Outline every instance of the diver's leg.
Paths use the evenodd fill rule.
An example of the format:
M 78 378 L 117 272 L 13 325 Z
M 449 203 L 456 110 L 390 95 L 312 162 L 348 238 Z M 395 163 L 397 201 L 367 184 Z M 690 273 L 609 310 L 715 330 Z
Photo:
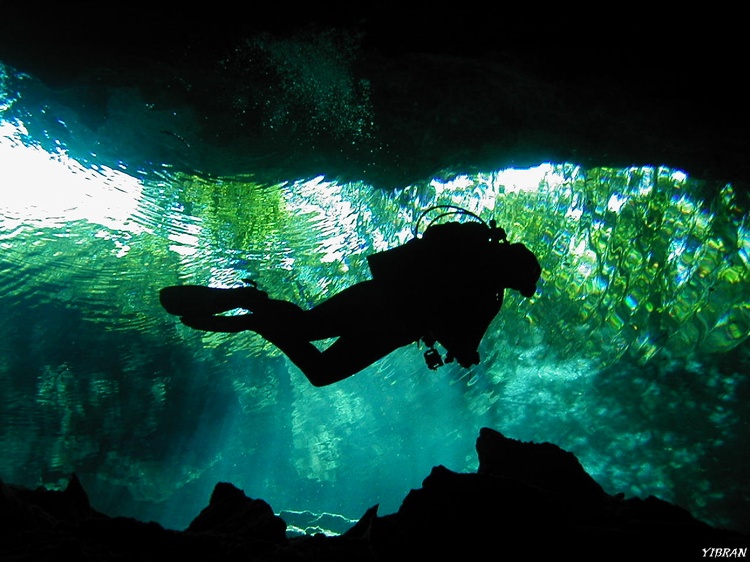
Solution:
M 224 332 L 254 331 L 276 346 L 303 372 L 314 386 L 324 386 L 344 379 L 358 372 L 400 347 L 417 340 L 419 336 L 413 323 L 402 308 L 387 299 L 374 282 L 367 281 L 348 288 L 308 311 L 286 301 L 267 299 L 254 307 L 255 313 L 237 316 L 185 315 L 182 319 L 183 323 L 196 329 Z M 339 338 L 322 352 L 310 342 L 335 337 Z
M 236 288 L 215 288 L 193 285 L 165 287 L 159 291 L 160 302 L 168 313 L 180 316 L 203 316 L 215 314 L 236 308 L 245 308 L 249 310 L 262 305 L 268 298 L 267 294 L 252 286 Z
M 317 305 L 305 313 L 301 328 L 308 335 L 310 340 L 320 340 L 345 335 L 349 333 L 376 332 L 383 332 L 399 322 L 398 318 L 399 310 L 374 281 L 364 281 L 349 287 L 336 294 Z
M 185 286 L 167 287 L 160 292 L 161 303 L 169 313 L 185 317 L 184 323 L 193 327 L 210 331 L 233 332 L 262 329 L 267 332 L 292 332 L 298 337 L 311 341 L 336 337 L 352 331 L 360 332 L 368 328 L 372 329 L 375 323 L 393 323 L 393 312 L 387 310 L 388 302 L 382 302 L 382 295 L 372 281 L 366 281 L 345 289 L 307 311 L 288 301 L 269 299 L 265 293 L 252 287 L 233 289 L 216 289 L 199 286 Z M 254 314 L 231 316 L 209 316 L 236 308 L 251 310 Z
M 250 286 L 235 288 L 218 288 L 195 285 L 181 285 L 162 288 L 159 293 L 160 303 L 168 313 L 180 316 L 198 316 L 216 314 L 237 308 L 244 308 L 250 310 L 254 310 L 265 303 L 268 299 L 267 293 L 258 289 L 254 286 Z M 372 281 L 366 281 L 344 290 L 320 304 L 315 308 L 322 308 L 321 316 L 330 316 L 346 314 L 352 307 L 370 300 L 374 289 Z
M 352 376 L 399 348 L 417 340 L 400 338 L 385 334 L 365 336 L 351 335 L 342 336 L 329 347 L 323 351 L 318 350 L 312 343 L 282 334 L 263 334 L 264 338 L 278 347 L 302 372 L 315 387 L 326 386 Z
M 234 316 L 190 316 L 180 318 L 184 324 L 195 329 L 217 332 L 233 333 L 248 330 L 254 331 L 281 350 L 303 373 L 314 386 L 325 386 L 344 379 L 360 371 L 401 346 L 411 342 L 400 340 L 387 334 L 369 335 L 348 335 L 342 336 L 322 352 L 306 338 L 301 336 L 291 325 L 287 331 L 276 322 L 271 323 L 264 320 L 262 314 L 247 314 Z
M 314 386 L 325 386 L 344 379 L 360 371 L 400 347 L 415 341 L 419 336 L 404 329 L 404 325 L 397 322 L 384 330 L 379 324 L 359 321 L 348 331 L 329 334 L 328 330 L 335 328 L 337 323 L 335 318 L 325 318 L 325 331 L 321 331 L 315 322 L 316 318 L 323 320 L 322 316 L 316 316 L 289 302 L 269 299 L 262 308 L 262 312 L 233 316 L 187 316 L 180 319 L 184 324 L 196 329 L 219 332 L 238 332 L 248 330 L 254 331 L 281 350 L 303 373 Z M 310 341 L 339 336 L 327 349 L 321 351 Z M 323 310 L 334 310 L 327 307 Z
M 270 334 L 268 339 L 280 348 L 303 372 L 314 386 L 324 386 L 344 379 L 362 370 L 399 348 L 417 341 L 421 336 L 420 320 L 411 316 L 411 312 L 400 295 L 395 298 L 374 281 L 364 281 L 345 289 L 303 314 L 302 326 L 305 336 L 312 340 L 339 337 L 336 341 L 322 352 L 310 345 L 317 353 L 312 353 L 309 347 L 298 346 L 294 340 L 285 341 L 283 337 L 276 339 Z
M 191 328 L 207 331 L 234 333 L 245 331 L 254 331 L 262 334 L 270 332 L 276 333 L 284 331 L 295 334 L 301 334 L 300 329 L 304 324 L 305 311 L 296 305 L 287 301 L 265 298 L 262 303 L 255 307 L 259 311 L 245 314 L 226 316 L 218 315 L 186 314 L 181 317 L 181 322 Z M 251 305 L 239 306 L 236 302 L 234 308 L 247 308 Z

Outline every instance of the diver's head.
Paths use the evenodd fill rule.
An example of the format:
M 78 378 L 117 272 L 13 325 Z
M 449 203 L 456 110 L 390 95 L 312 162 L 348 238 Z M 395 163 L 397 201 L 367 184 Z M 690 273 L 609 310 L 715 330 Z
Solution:
M 529 298 L 533 296 L 536 291 L 536 285 L 541 275 L 541 267 L 536 257 L 527 247 L 520 243 L 503 244 L 503 279 L 505 287 L 519 291 L 524 297 Z

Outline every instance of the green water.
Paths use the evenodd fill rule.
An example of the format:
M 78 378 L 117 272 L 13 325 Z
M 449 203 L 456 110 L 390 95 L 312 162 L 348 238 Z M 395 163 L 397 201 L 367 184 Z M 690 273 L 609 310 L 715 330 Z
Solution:
M 525 170 L 496 170 L 423 181 L 391 191 L 319 177 L 293 177 L 274 184 L 256 180 L 252 168 L 228 176 L 189 171 L 185 167 L 110 156 L 119 152 L 88 128 L 34 81 L 0 65 L 0 382 L 0 479 L 29 486 L 63 486 L 70 472 L 77 472 L 97 509 L 112 515 L 126 514 L 181 529 L 205 506 L 215 482 L 228 481 L 279 510 L 330 512 L 355 520 L 377 502 L 382 514 L 393 512 L 437 463 L 457 471 L 476 470 L 475 440 L 482 425 L 519 439 L 552 442 L 574 453 L 608 492 L 636 496 L 657 495 L 712 523 L 748 530 L 748 337 L 750 330 L 748 199 L 729 185 L 711 185 L 668 168 L 584 169 L 572 163 L 551 163 Z M 409 240 L 416 216 L 436 203 L 459 205 L 506 228 L 510 241 L 522 241 L 538 255 L 543 271 L 539 293 L 528 301 L 511 292 L 480 348 L 483 363 L 469 371 L 452 364 L 429 372 L 416 345 L 403 348 L 350 379 L 327 388 L 315 389 L 275 348 L 252 333 L 230 335 L 195 332 L 179 324 L 158 306 L 158 291 L 162 286 L 189 283 L 234 287 L 250 277 L 273 296 L 309 306 L 369 276 L 365 256 Z M 164 115 L 130 113 L 133 131 L 159 128 Z M 439 265 L 447 276 L 457 274 L 449 261 Z M 137 154 L 137 141 L 119 154 Z M 362 121 L 356 110 L 347 123 Z

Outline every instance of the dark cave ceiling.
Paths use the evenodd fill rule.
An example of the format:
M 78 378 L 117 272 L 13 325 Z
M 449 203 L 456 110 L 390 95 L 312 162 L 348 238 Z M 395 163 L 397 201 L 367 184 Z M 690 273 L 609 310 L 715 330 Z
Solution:
M 253 11 L 239 3 L 230 8 L 213 3 L 211 12 L 126 4 L 102 10 L 99 4 L 49 5 L 42 11 L 22 3 L 4 6 L 5 17 L 0 30 L 0 60 L 61 89 L 77 83 L 98 67 L 110 69 L 109 80 L 130 81 L 163 104 L 167 90 L 171 103 L 189 103 L 197 112 L 212 116 L 211 142 L 243 152 L 247 159 L 232 159 L 232 168 L 208 170 L 219 174 L 242 172 L 245 161 L 262 168 L 270 146 L 275 162 L 265 170 L 270 180 L 277 169 L 303 176 L 320 173 L 345 179 L 361 179 L 383 187 L 398 187 L 453 170 L 457 173 L 533 165 L 545 161 L 566 161 L 588 166 L 665 165 L 681 169 L 698 178 L 745 186 L 750 179 L 749 142 L 750 119 L 745 106 L 740 62 L 745 57 L 727 14 L 717 25 L 704 13 L 687 22 L 653 13 L 604 16 L 592 13 L 565 17 L 542 11 L 532 21 L 500 4 L 477 10 L 470 5 L 394 9 L 382 3 L 357 3 L 355 7 L 326 9 L 321 4 L 278 2 Z M 357 43 L 352 72 L 366 80 L 377 126 L 365 142 L 354 144 L 343 139 L 264 137 L 257 127 L 236 120 L 225 99 L 228 77 L 216 75 L 216 69 L 246 38 L 261 33 L 275 37 L 329 30 L 345 33 Z M 154 81 L 154 65 L 169 69 L 170 80 Z M 92 105 L 84 95 L 77 102 Z

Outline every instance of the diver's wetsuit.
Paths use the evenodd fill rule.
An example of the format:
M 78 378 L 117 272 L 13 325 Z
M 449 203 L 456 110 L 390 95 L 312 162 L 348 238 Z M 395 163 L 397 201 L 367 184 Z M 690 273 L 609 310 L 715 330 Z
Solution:
M 448 351 L 446 361 L 457 360 L 464 368 L 479 363 L 478 346 L 489 325 L 502 306 L 504 288 L 513 287 L 530 297 L 539 276 L 538 263 L 531 253 L 523 247 L 525 264 L 520 263 L 512 248 L 520 246 L 490 240 L 489 229 L 481 223 L 446 223 L 428 228 L 422 236 L 394 249 L 367 256 L 373 279 L 349 287 L 309 310 L 304 310 L 290 302 L 271 299 L 255 288 L 215 289 L 193 286 L 164 288 L 161 294 L 162 304 L 171 313 L 180 315 L 184 324 L 197 329 L 226 332 L 255 331 L 282 350 L 315 386 L 324 386 L 351 376 L 398 348 L 423 339 L 429 343 L 438 342 Z M 524 266 L 532 269 L 522 286 L 513 286 L 506 271 Z M 245 308 L 253 313 L 237 316 L 216 316 L 212 315 L 233 308 Z M 321 351 L 311 342 L 338 337 L 327 349 Z M 193 292 L 189 303 L 184 298 L 189 290 Z
M 488 229 L 480 223 L 451 223 L 428 227 L 421 239 L 414 239 L 399 247 L 367 257 L 375 281 L 412 316 L 420 334 L 418 338 L 437 341 L 448 351 L 448 360 L 456 359 L 464 368 L 479 363 L 478 346 L 489 325 L 502 306 L 504 288 L 499 282 L 497 269 L 502 247 L 496 242 L 490 241 Z

